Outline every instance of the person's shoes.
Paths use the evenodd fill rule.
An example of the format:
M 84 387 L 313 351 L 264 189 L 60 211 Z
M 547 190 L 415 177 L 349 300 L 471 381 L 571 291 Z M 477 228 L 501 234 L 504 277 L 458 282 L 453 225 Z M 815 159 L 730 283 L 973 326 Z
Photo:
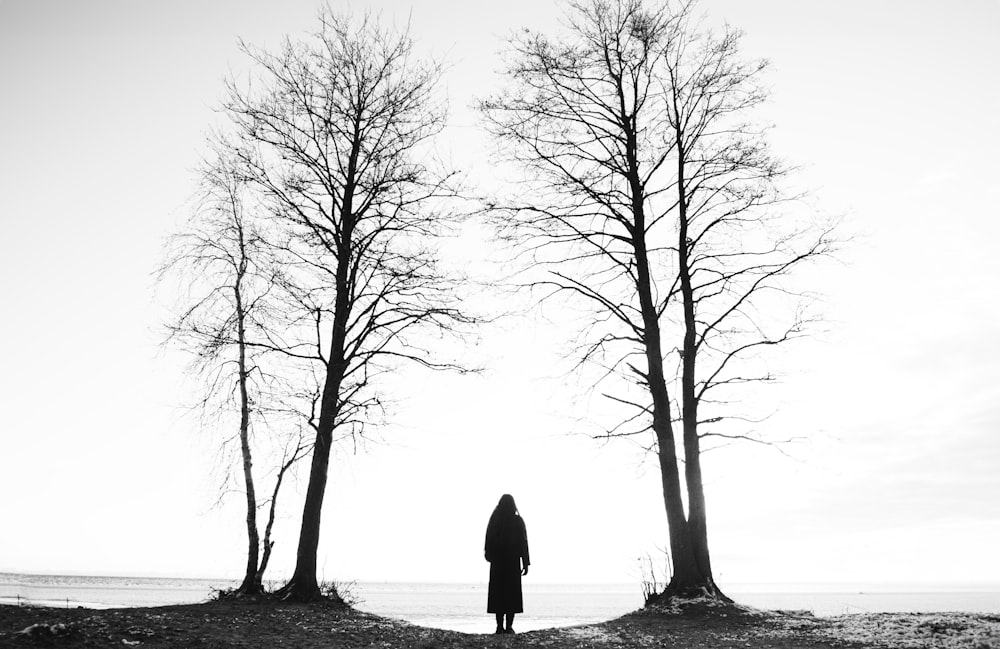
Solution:
M 506 634 L 515 634 L 515 632 L 512 627 L 507 627 L 503 632 Z
M 504 629 L 500 626 L 499 625 L 496 629 L 495 634 L 503 634 L 505 633 Z

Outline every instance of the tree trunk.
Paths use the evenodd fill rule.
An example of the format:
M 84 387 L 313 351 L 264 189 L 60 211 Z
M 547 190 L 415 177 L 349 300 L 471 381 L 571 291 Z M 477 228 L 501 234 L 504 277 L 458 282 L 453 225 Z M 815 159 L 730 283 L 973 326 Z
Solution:
M 629 174 L 633 223 L 632 239 L 636 265 L 636 285 L 643 321 L 643 338 L 647 363 L 646 381 L 653 403 L 653 429 L 657 440 L 662 488 L 667 521 L 673 571 L 671 586 L 676 582 L 697 582 L 698 572 L 683 504 L 669 396 L 663 369 L 661 337 L 657 307 L 654 301 L 645 236 L 644 193 L 640 179 L 634 118 L 626 118 L 627 148 L 626 152 Z
M 347 288 L 347 269 L 350 257 L 342 254 L 338 262 L 337 282 L 338 286 L 334 318 L 334 330 L 321 404 L 316 440 L 314 445 L 297 552 L 296 566 L 292 578 L 277 594 L 283 599 L 297 601 L 314 601 L 322 597 L 317 578 L 317 557 L 321 523 L 321 515 L 327 480 L 333 435 L 340 406 L 340 388 L 347 366 L 344 357 L 344 349 L 348 311 Z
M 317 557 L 321 524 L 321 516 L 326 487 L 333 434 L 340 405 L 339 394 L 346 367 L 343 357 L 343 347 L 346 334 L 346 306 L 342 316 L 342 300 L 346 304 L 346 288 L 344 292 L 338 289 L 335 311 L 332 361 L 328 365 L 321 405 L 316 439 L 313 448 L 311 465 L 297 550 L 296 565 L 292 578 L 277 594 L 281 599 L 302 602 L 314 601 L 323 597 L 317 578 Z M 340 280 L 340 267 L 347 265 L 347 260 L 343 258 L 338 264 L 338 285 Z
M 707 539 L 707 521 L 704 491 L 700 460 L 700 440 L 698 434 L 698 403 L 695 390 L 697 353 L 697 328 L 689 251 L 687 206 L 689 198 L 685 181 L 685 152 L 682 132 L 678 131 L 676 140 L 678 156 L 678 265 L 684 321 L 684 335 L 682 351 L 682 410 L 683 442 L 685 461 L 685 477 L 688 499 L 688 529 L 692 550 L 691 579 L 671 583 L 667 590 L 675 589 L 678 594 L 702 594 L 729 600 L 718 588 L 714 582 Z
M 248 550 L 245 576 L 237 592 L 246 595 L 256 594 L 261 591 L 260 583 L 257 579 L 259 552 L 259 540 L 256 517 L 256 499 L 252 473 L 252 464 L 248 439 L 247 425 L 245 420 L 246 414 L 242 414 L 244 420 L 241 424 L 241 446 L 243 454 L 243 463 L 247 508 L 246 522 L 248 538 Z M 241 393 L 245 391 L 245 386 L 241 384 Z
M 295 570 L 290 580 L 278 593 L 279 597 L 286 600 L 305 602 L 318 600 L 322 595 L 317 579 L 317 558 L 321 520 L 321 514 L 325 491 L 332 440 L 332 426 L 324 426 L 324 418 L 321 412 L 320 424 L 313 450 L 311 466 L 300 531 Z M 328 378 L 326 392 L 339 390 L 339 381 L 332 387 Z M 324 404 L 328 400 L 324 393 Z
M 316 572 L 322 508 L 325 492 L 334 429 L 341 404 L 340 388 L 348 366 L 345 347 L 351 306 L 349 280 L 352 258 L 352 240 L 355 224 L 353 205 L 358 159 L 361 143 L 360 118 L 360 114 L 355 118 L 354 135 L 340 212 L 342 232 L 337 251 L 336 292 L 332 338 L 320 410 L 316 441 L 314 446 L 297 553 L 296 567 L 291 580 L 278 592 L 281 598 L 296 601 L 313 601 L 323 597 L 317 581 Z M 331 596 L 340 599 L 335 589 L 331 589 Z
M 663 494 L 668 526 L 674 577 L 687 574 L 693 561 L 692 549 L 684 512 L 669 398 L 663 371 L 659 323 L 652 297 L 647 256 L 644 243 L 637 235 L 636 246 L 637 285 L 644 324 L 644 339 L 647 364 L 647 384 L 653 403 L 653 429 L 656 436 Z M 639 233 L 643 228 L 637 227 Z
M 241 289 L 243 276 L 246 271 L 245 259 L 239 266 L 234 290 L 237 316 L 238 356 L 238 378 L 240 397 L 240 437 L 247 510 L 246 521 L 248 540 L 247 562 L 243 581 L 236 593 L 242 595 L 255 595 L 262 592 L 261 583 L 257 578 L 259 555 L 259 539 L 256 516 L 257 503 L 252 470 L 252 460 L 249 439 L 250 414 L 247 381 L 245 314 Z M 246 253 L 242 248 L 242 230 L 240 230 L 241 253 Z
M 643 313 L 645 348 L 648 368 L 647 383 L 653 402 L 653 428 L 657 439 L 662 488 L 667 519 L 673 572 L 667 591 L 678 594 L 701 582 L 701 573 L 698 569 L 688 521 L 685 517 L 668 392 L 663 371 L 659 324 L 650 288 L 646 251 L 644 244 L 637 247 L 637 270 L 641 309 Z

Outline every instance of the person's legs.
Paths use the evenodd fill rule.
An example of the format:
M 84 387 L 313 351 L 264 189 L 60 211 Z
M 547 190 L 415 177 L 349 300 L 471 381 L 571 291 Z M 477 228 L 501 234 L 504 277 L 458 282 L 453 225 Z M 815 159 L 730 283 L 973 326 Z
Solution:
M 514 633 L 512 626 L 515 614 L 513 613 L 506 613 L 506 628 L 505 633 Z
M 503 617 L 504 617 L 502 613 L 496 613 L 496 632 L 494 633 L 500 634 L 504 632 L 503 625 Z

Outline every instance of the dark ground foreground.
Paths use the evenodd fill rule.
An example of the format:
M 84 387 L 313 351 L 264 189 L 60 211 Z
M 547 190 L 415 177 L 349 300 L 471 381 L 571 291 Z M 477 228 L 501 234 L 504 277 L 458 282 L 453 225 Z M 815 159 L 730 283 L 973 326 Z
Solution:
M 393 648 L 543 648 L 547 649 L 645 647 L 696 649 L 743 649 L 896 648 L 1000 649 L 1000 614 L 869 614 L 819 618 L 803 612 L 764 611 L 734 606 L 718 606 L 697 600 L 654 611 L 643 610 L 600 624 L 534 631 L 513 635 L 478 635 L 421 627 L 327 603 L 301 605 L 228 601 L 192 605 L 101 610 L 0 606 L 0 647 L 55 647 L 244 648 L 298 647 L 304 649 L 370 647 Z

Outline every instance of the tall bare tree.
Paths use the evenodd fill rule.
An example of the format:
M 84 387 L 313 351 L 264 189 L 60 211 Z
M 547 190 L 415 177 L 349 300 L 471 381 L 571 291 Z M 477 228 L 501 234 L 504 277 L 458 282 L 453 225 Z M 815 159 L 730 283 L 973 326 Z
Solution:
M 231 83 L 225 109 L 234 124 L 242 169 L 288 234 L 281 248 L 287 265 L 282 288 L 299 305 L 281 336 L 273 336 L 268 346 L 316 367 L 322 389 L 315 420 L 315 437 L 294 573 L 279 595 L 292 600 L 310 600 L 321 596 L 316 574 L 322 509 L 332 446 L 337 436 L 361 434 L 383 402 L 377 377 L 403 360 L 429 367 L 460 369 L 455 363 L 437 360 L 423 345 L 427 332 L 452 333 L 470 320 L 456 308 L 452 279 L 439 271 L 434 240 L 449 228 L 452 218 L 441 202 L 452 195 L 451 174 L 436 171 L 429 142 L 443 127 L 445 110 L 434 94 L 441 66 L 416 59 L 409 34 L 381 26 L 369 15 L 358 19 L 323 11 L 320 29 L 311 39 L 287 42 L 274 53 L 245 47 L 258 72 L 250 84 Z
M 608 436 L 647 435 L 651 432 L 659 462 L 673 572 L 664 594 L 726 597 L 714 582 L 708 543 L 706 508 L 701 467 L 702 439 L 711 435 L 750 437 L 744 433 L 710 428 L 740 414 L 726 405 L 738 385 L 771 377 L 757 373 L 751 356 L 759 349 L 795 338 L 808 322 L 797 307 L 774 297 L 793 293 L 783 282 L 790 270 L 830 250 L 829 231 L 810 218 L 803 221 L 779 209 L 786 199 L 777 183 L 787 172 L 768 152 L 763 132 L 750 117 L 767 96 L 757 80 L 766 64 L 741 60 L 738 33 L 728 28 L 715 35 L 692 22 L 693 3 L 647 3 L 640 0 L 583 0 L 568 4 L 567 33 L 557 39 L 527 30 L 510 41 L 508 89 L 480 106 L 491 129 L 505 146 L 507 157 L 529 169 L 530 200 L 507 201 L 495 211 L 502 231 L 532 263 L 530 286 L 543 290 L 545 298 L 568 295 L 590 305 L 594 314 L 582 333 L 581 362 L 600 368 L 598 382 L 620 379 L 608 397 L 631 411 L 606 431 Z
M 182 230 L 172 237 L 165 262 L 158 273 L 161 283 L 172 279 L 184 285 L 181 312 L 167 324 L 167 341 L 193 354 L 192 370 L 204 380 L 204 388 L 198 404 L 203 413 L 226 420 L 238 412 L 237 435 L 246 503 L 247 561 L 243 580 L 236 593 L 244 596 L 263 593 L 262 580 L 273 543 L 271 536 L 278 493 L 284 476 L 303 452 L 299 446 L 285 456 L 277 470 L 264 540 L 260 538 L 257 515 L 260 505 L 253 469 L 252 434 L 255 421 L 260 423 L 267 414 L 288 411 L 285 403 L 273 390 L 280 382 L 261 365 L 264 348 L 255 345 L 255 340 L 269 340 L 265 332 L 272 315 L 277 276 L 271 250 L 248 203 L 246 183 L 224 145 L 218 147 L 215 158 L 201 167 L 201 185 L 192 215 Z

